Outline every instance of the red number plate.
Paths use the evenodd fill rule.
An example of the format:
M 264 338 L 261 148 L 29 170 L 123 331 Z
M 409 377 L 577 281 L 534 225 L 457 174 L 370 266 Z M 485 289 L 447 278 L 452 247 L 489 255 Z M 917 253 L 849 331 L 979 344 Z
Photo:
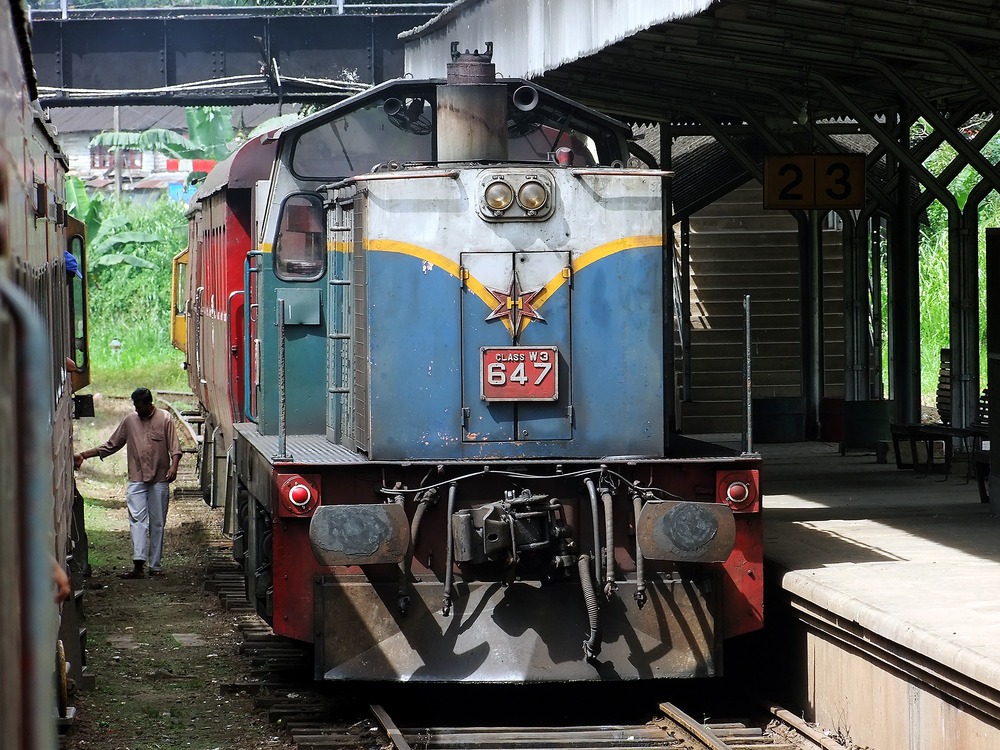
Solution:
M 509 347 L 481 347 L 481 398 L 485 401 L 554 401 L 558 399 L 557 346 L 538 347 L 513 346 Z

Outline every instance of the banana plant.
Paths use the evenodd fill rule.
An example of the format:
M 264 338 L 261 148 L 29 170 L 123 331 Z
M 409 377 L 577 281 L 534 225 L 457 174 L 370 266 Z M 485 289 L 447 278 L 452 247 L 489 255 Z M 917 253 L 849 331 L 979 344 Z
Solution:
M 226 158 L 234 145 L 235 134 L 231 119 L 231 107 L 187 107 L 186 112 L 188 133 L 186 137 L 168 129 L 156 128 L 140 131 L 117 131 L 100 133 L 90 140 L 91 147 L 100 146 L 112 151 L 138 150 L 159 152 L 171 158 L 220 161 Z M 188 175 L 186 182 L 191 183 L 206 176 L 205 172 L 195 171 Z

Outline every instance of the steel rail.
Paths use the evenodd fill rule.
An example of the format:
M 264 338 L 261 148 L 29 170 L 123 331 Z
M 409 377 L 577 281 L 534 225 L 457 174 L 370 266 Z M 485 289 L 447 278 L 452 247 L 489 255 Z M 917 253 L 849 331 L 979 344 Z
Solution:
M 707 727 L 694 719 L 668 701 L 659 704 L 660 710 L 671 720 L 675 722 L 711 750 L 730 750 L 726 743 Z
M 385 731 L 396 750 L 411 750 L 411 746 L 407 742 L 401 731 L 396 726 L 385 710 L 379 704 L 371 704 L 369 708 L 384 731 Z
M 774 716 L 788 725 L 809 740 L 825 750 L 845 750 L 845 746 L 828 737 L 819 730 L 811 726 L 791 712 L 776 705 L 768 704 L 768 709 Z

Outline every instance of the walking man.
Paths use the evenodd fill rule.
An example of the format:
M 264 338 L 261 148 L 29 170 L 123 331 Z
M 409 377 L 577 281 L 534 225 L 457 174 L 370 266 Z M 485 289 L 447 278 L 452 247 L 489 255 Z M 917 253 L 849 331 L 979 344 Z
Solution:
M 107 441 L 100 446 L 77 453 L 74 458 L 76 468 L 80 468 L 85 459 L 97 456 L 103 459 L 127 446 L 128 483 L 127 500 L 133 555 L 133 569 L 119 576 L 128 579 L 143 578 L 147 558 L 150 576 L 164 576 L 161 562 L 163 538 L 169 498 L 169 485 L 176 477 L 181 451 L 172 418 L 168 413 L 155 407 L 151 392 L 146 388 L 137 388 L 131 395 L 135 411 L 124 418 Z

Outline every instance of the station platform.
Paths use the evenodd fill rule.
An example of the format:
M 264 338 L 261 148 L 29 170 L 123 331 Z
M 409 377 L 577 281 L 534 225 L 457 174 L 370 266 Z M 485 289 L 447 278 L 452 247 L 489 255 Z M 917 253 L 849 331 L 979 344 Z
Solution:
M 877 463 L 875 452 L 841 454 L 836 443 L 811 443 L 756 445 L 764 460 L 762 475 L 767 581 L 765 616 L 770 637 L 793 649 L 795 682 L 786 698 L 800 714 L 854 746 L 874 750 L 1000 749 L 1000 522 L 980 500 L 975 481 L 966 482 L 965 464 L 957 463 L 949 477 L 896 468 L 895 463 Z

